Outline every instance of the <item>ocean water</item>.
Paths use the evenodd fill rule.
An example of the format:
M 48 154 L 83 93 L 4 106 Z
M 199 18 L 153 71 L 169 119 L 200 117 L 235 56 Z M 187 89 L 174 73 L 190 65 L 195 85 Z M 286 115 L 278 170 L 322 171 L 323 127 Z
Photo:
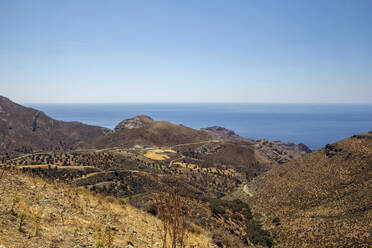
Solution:
M 254 139 L 263 139 L 287 141 L 297 143 L 303 143 L 314 149 L 319 149 L 325 145 L 356 134 L 372 131 L 372 105 L 319 104 L 223 104 L 131 104 L 26 104 L 26 105 L 43 111 L 54 119 L 68 121 L 78 121 L 88 124 L 101 126 L 113 129 L 121 120 L 144 114 L 151 116 L 154 120 L 165 120 L 197 129 L 217 125 L 231 129 L 241 136 Z

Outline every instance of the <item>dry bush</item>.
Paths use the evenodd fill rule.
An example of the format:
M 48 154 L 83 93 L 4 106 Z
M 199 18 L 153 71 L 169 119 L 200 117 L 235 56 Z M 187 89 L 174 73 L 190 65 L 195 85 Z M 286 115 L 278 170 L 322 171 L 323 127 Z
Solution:
M 113 196 L 106 196 L 105 199 L 107 202 L 112 203 L 116 202 L 116 198 Z
M 104 227 L 101 225 L 97 225 L 96 228 L 95 236 L 96 238 L 96 247 L 105 247 L 109 248 L 113 247 L 114 239 L 116 235 L 117 231 L 117 229 L 108 225 Z
M 20 197 L 17 195 L 15 195 L 12 200 L 12 204 L 10 210 L 10 211 L 14 216 L 15 214 L 15 209 L 17 205 L 20 201 Z
M 5 173 L 5 166 L 2 166 L 2 171 L 0 175 L 0 180 L 1 180 Z
M 20 232 L 24 232 L 23 227 L 25 225 L 25 221 L 28 216 L 29 215 L 25 212 L 21 212 L 18 214 L 19 224 L 19 230 Z
M 178 195 L 173 193 L 164 193 L 164 194 L 156 196 L 155 201 L 156 204 L 158 217 L 162 220 L 162 236 L 163 248 L 167 247 L 168 234 L 170 239 L 171 248 L 176 248 L 178 244 L 180 247 L 184 247 L 184 243 L 187 233 L 187 226 L 188 228 L 187 218 L 189 210 L 190 210 L 185 199 Z
M 37 236 L 39 235 L 40 227 L 41 219 L 41 215 L 37 214 L 34 214 L 33 219 L 34 227 L 34 231 L 35 229 L 34 235 Z

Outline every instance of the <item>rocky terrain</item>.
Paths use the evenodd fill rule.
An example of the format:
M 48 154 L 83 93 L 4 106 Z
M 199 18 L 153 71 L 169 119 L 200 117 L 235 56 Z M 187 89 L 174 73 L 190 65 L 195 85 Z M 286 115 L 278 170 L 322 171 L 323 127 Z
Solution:
M 288 142 L 275 141 L 263 140 L 257 140 L 254 145 L 257 153 L 262 155 L 269 161 L 275 161 L 280 164 L 286 163 L 290 161 L 301 157 L 313 151 L 310 148 L 303 144 L 296 144 Z

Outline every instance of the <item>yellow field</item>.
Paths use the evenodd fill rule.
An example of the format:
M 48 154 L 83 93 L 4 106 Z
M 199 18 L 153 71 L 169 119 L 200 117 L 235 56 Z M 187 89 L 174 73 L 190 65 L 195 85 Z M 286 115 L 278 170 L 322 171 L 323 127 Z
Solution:
M 184 168 L 198 169 L 199 167 L 195 164 L 189 164 L 181 162 L 175 162 L 172 164 L 177 165 Z
M 171 158 L 166 154 L 169 153 L 175 153 L 177 152 L 171 149 L 153 149 L 155 150 L 151 150 L 145 153 L 144 156 L 150 159 L 155 160 L 165 160 Z

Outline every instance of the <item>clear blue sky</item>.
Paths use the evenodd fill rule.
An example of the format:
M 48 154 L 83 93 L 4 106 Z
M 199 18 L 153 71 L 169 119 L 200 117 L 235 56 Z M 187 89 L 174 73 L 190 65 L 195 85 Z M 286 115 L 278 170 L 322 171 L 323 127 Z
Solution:
M 69 102 L 292 102 L 315 103 L 372 103 L 372 0 L 277 0 L 269 1 L 263 0 L 249 1 L 218 0 L 120 1 L 67 0 L 61 1 L 41 0 L 1 0 L 0 5 L 0 94 L 22 103 Z

